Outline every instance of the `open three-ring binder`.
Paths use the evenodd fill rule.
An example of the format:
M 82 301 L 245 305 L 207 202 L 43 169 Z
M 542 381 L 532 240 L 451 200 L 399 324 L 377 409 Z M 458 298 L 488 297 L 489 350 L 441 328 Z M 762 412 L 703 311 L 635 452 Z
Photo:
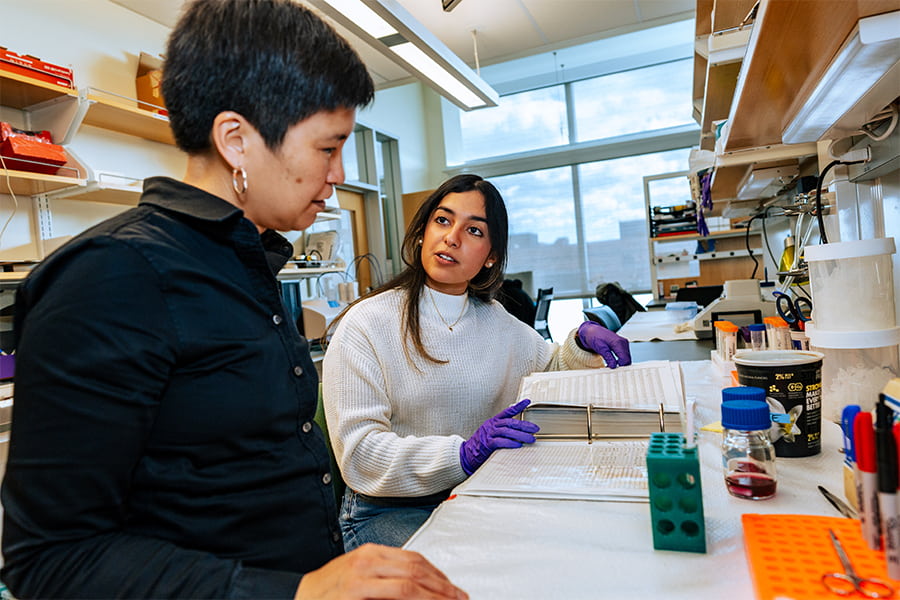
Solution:
M 684 397 L 682 376 L 679 362 L 651 361 L 613 370 L 602 369 L 537 373 L 525 377 L 520 385 L 519 398 L 530 398 L 533 402 L 520 417 L 541 425 L 537 442 L 520 448 L 498 450 L 468 479 L 455 489 L 455 494 L 528 498 L 553 498 L 637 502 L 648 502 L 646 456 L 650 432 L 659 431 L 661 423 L 667 431 L 683 431 Z
M 584 440 L 645 439 L 655 432 L 682 432 L 685 411 L 682 373 L 678 362 L 650 361 L 616 369 L 598 369 L 534 373 L 522 379 L 518 399 L 530 399 L 532 403 L 521 414 L 521 418 L 538 424 L 541 428 L 537 435 L 540 439 L 565 440 Z

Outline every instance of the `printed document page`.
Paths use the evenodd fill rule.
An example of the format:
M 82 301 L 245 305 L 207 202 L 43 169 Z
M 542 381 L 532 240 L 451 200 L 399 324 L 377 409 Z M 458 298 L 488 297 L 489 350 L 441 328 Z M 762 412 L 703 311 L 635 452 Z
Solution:
M 648 498 L 646 459 L 648 440 L 606 442 L 538 442 L 518 448 L 497 450 L 470 478 L 455 489 L 456 494 L 490 496 L 629 501 L 646 502 Z
M 657 411 L 662 402 L 665 412 L 682 412 L 684 395 L 681 370 L 678 362 L 662 361 L 648 361 L 614 369 L 590 369 L 533 373 L 523 378 L 518 395 L 519 399 L 530 398 L 533 403 L 564 404 L 581 406 L 592 405 L 610 408 Z

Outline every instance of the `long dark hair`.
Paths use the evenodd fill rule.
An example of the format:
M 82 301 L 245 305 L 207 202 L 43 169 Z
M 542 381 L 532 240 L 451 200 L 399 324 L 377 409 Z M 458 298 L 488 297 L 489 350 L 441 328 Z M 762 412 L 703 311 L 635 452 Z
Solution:
M 461 174 L 448 179 L 437 188 L 418 209 L 407 229 L 401 248 L 401 256 L 406 268 L 394 278 L 364 297 L 370 297 L 394 289 L 404 289 L 407 293 L 402 320 L 402 335 L 411 341 L 414 348 L 424 358 L 435 363 L 446 363 L 447 361 L 435 358 L 426 350 L 422 342 L 419 315 L 419 303 L 427 275 L 422 262 L 421 251 L 422 247 L 418 241 L 422 237 L 434 211 L 448 194 L 479 191 L 484 198 L 487 223 L 494 261 L 490 268 L 484 267 L 468 284 L 467 295 L 481 301 L 490 302 L 502 285 L 507 258 L 508 240 L 508 219 L 505 204 L 498 190 L 489 182 L 476 174 Z M 341 315 L 331 324 L 334 328 Z

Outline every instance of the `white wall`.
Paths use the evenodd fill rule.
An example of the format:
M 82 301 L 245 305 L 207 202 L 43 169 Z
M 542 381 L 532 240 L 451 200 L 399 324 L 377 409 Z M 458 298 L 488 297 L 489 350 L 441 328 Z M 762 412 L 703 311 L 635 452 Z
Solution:
M 0 0 L 0 22 L 3 26 L 2 44 L 14 53 L 33 55 L 52 63 L 72 66 L 78 89 L 90 87 L 130 98 L 135 97 L 134 82 L 140 51 L 159 55 L 164 48 L 167 30 L 162 26 L 105 0 Z M 184 157 L 173 147 L 83 125 L 67 148 L 92 170 L 121 174 L 138 179 L 159 173 L 180 178 L 184 168 Z M 0 195 L 0 219 L 5 220 L 14 208 L 16 213 L 0 243 L 0 257 L 7 260 L 40 259 L 32 228 L 31 199 Z M 83 202 L 57 200 L 51 202 L 53 240 L 48 249 L 95 223 L 124 209 L 124 207 Z M 20 127 L 15 121 L 22 115 L 0 108 L 0 117 Z M 65 132 L 52 132 L 58 137 Z
M 399 140 L 402 187 L 404 193 L 433 189 L 438 186 L 445 177 L 443 171 L 444 163 L 443 140 L 440 116 L 440 96 L 427 87 L 417 82 L 378 91 L 374 103 L 360 112 L 357 118 L 360 122 Z

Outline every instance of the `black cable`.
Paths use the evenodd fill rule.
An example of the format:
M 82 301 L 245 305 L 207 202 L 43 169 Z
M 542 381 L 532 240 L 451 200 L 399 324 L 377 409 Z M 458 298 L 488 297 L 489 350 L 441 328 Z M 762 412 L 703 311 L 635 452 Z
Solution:
M 812 299 L 810 293 L 805 290 L 801 285 L 797 284 L 793 284 L 795 293 L 799 292 L 809 300 L 811 301 Z
M 752 251 L 750 244 L 750 232 L 753 220 L 760 218 L 762 219 L 762 234 L 767 251 L 772 259 L 773 263 L 777 265 L 768 242 L 765 226 L 765 221 L 768 217 L 769 210 L 776 207 L 773 205 L 768 205 L 763 211 L 752 216 L 747 223 L 747 229 L 745 233 L 745 246 L 749 257 L 754 261 L 754 268 L 750 278 L 754 279 L 758 269 L 759 263 Z
M 355 256 L 345 271 L 349 274 L 350 270 L 354 268 L 354 272 L 353 276 L 358 278 L 358 272 L 359 266 L 363 260 L 368 260 L 372 268 L 372 273 L 374 281 L 374 288 L 383 283 L 383 273 L 381 269 L 381 266 L 374 254 L 370 253 Z
M 763 242 L 772 262 L 776 267 L 780 263 L 776 259 L 769 243 L 766 227 L 766 220 L 768 217 L 768 213 L 771 208 L 775 208 L 775 205 L 768 205 L 764 211 L 764 217 L 762 221 L 762 228 Z
M 817 180 L 815 201 L 816 205 L 816 216 L 820 234 L 820 243 L 827 244 L 827 237 L 824 225 L 823 210 L 821 200 L 822 186 L 825 176 L 830 169 L 838 164 L 849 165 L 862 163 L 867 161 L 862 160 L 854 161 L 849 161 L 833 160 L 824 167 Z
M 748 256 L 754 261 L 754 268 L 750 277 L 750 279 L 755 279 L 756 274 L 758 269 L 759 263 L 752 251 L 750 244 L 750 229 L 754 220 L 767 213 L 764 211 L 752 216 L 748 222 L 745 234 L 745 245 L 748 252 Z

